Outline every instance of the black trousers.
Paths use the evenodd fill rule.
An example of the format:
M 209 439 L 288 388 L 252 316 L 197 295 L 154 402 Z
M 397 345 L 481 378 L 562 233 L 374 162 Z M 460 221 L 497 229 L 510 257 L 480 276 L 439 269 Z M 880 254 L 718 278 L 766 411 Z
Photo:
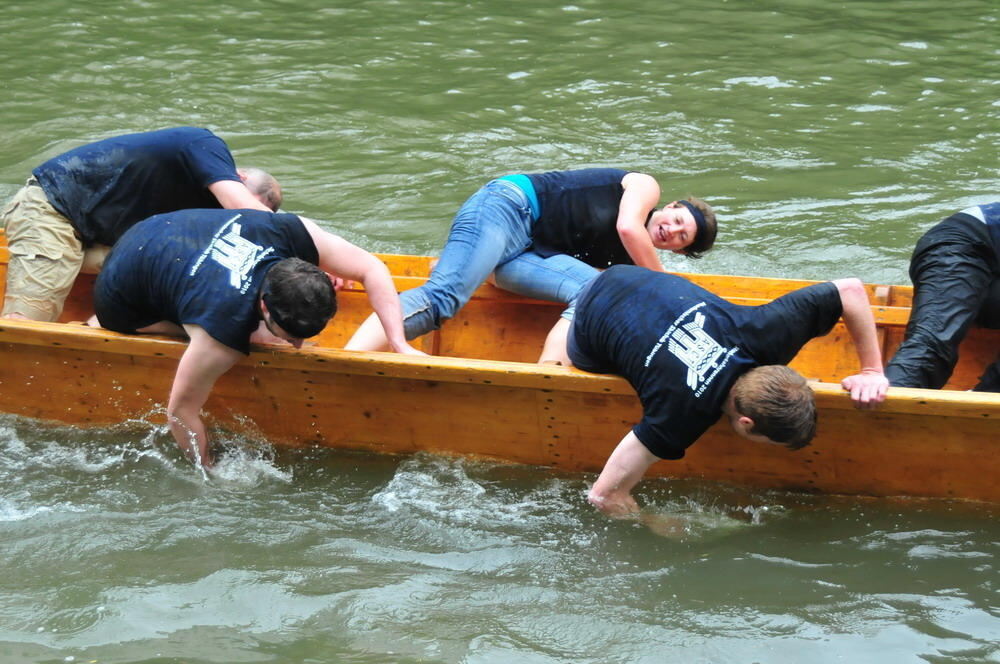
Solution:
M 904 387 L 941 388 L 950 378 L 958 358 L 958 348 L 973 322 L 990 327 L 1000 327 L 1000 262 L 985 225 L 977 219 L 963 214 L 955 214 L 928 231 L 918 242 L 911 259 L 910 277 L 914 287 L 914 299 L 904 341 L 885 369 L 891 385 Z M 975 390 L 980 391 L 1000 391 L 1000 358 L 986 370 Z

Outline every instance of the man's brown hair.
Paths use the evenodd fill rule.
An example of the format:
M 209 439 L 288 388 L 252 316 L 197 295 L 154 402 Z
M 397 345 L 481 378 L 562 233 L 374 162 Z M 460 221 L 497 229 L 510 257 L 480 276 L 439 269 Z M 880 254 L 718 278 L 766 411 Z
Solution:
M 814 395 L 806 380 L 793 369 L 782 365 L 770 365 L 755 368 L 741 376 L 731 389 L 736 412 L 753 420 L 754 426 L 750 433 L 762 435 L 793 450 L 799 449 L 809 444 L 816 432 L 817 415 Z

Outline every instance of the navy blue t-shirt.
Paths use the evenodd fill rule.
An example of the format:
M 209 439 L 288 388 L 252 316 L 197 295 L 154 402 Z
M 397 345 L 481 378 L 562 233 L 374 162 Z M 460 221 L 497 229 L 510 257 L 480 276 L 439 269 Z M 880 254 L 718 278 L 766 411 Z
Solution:
M 125 233 L 107 258 L 95 284 L 95 306 L 101 326 L 120 332 L 130 333 L 159 321 L 199 325 L 220 343 L 244 353 L 249 353 L 249 336 L 259 325 L 258 296 L 266 272 L 281 259 L 295 257 L 318 265 L 318 252 L 311 237 L 297 215 L 253 210 L 204 209 L 178 211 L 152 217 L 137 224 Z
M 54 208 L 70 220 L 86 247 L 95 244 L 112 245 L 130 226 L 152 215 L 188 208 L 219 208 L 219 203 L 207 187 L 217 181 L 240 181 L 233 158 L 225 142 L 206 129 L 183 127 L 113 137 L 73 149 L 40 165 L 32 172 Z
M 788 363 L 810 339 L 828 333 L 843 311 L 838 288 L 829 282 L 807 286 L 760 306 L 734 305 L 681 277 L 634 266 L 614 266 L 599 275 L 578 302 L 571 333 L 570 358 L 578 368 L 597 373 L 614 373 L 627 379 L 638 394 L 644 410 L 643 418 L 633 430 L 641 442 L 657 457 L 677 460 L 720 416 L 730 389 L 740 375 L 757 366 Z
M 624 246 L 616 229 L 619 207 L 624 190 L 621 182 L 628 171 L 610 168 L 587 169 L 528 174 L 539 202 L 540 215 L 532 227 L 533 250 L 546 257 L 557 254 L 568 254 L 592 266 L 603 269 L 611 265 L 633 263 Z

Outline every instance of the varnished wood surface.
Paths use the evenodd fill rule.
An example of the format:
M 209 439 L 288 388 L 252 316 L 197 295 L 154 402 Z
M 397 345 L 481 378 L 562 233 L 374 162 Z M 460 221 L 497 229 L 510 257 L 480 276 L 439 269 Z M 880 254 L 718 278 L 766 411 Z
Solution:
M 353 353 L 338 349 L 370 311 L 360 289 L 341 293 L 340 313 L 314 345 L 301 349 L 260 347 L 220 379 L 205 409 L 210 422 L 236 431 L 247 429 L 283 446 L 322 445 L 387 453 L 438 452 L 591 472 L 598 471 L 617 442 L 642 415 L 630 385 L 620 378 L 534 364 L 546 331 L 557 318 L 560 306 L 520 298 L 486 285 L 454 320 L 422 342 L 446 356 L 415 358 L 386 353 Z M 847 331 L 839 324 L 830 335 L 809 343 L 792 364 L 808 377 L 821 381 L 815 385 L 820 412 L 820 431 L 812 445 L 796 453 L 739 439 L 720 421 L 679 461 L 654 464 L 652 475 L 707 478 L 745 485 L 850 494 L 954 497 L 1000 502 L 1000 395 L 974 394 L 958 390 L 894 390 L 881 409 L 864 413 L 854 409 L 836 381 L 858 369 Z M 5 412 L 83 426 L 113 424 L 131 416 L 159 422 L 184 341 L 160 337 L 121 335 L 76 324 L 0 321 L 0 388 Z M 766 301 L 809 282 L 697 275 L 693 279 L 733 301 L 750 304 Z M 911 291 L 905 287 L 869 288 L 884 344 L 901 337 Z M 966 388 L 997 351 L 999 337 L 994 331 L 974 330 L 952 383 Z M 402 289 L 418 284 L 428 269 L 428 257 L 385 257 Z M 84 275 L 75 288 L 62 320 L 82 320 L 89 316 L 91 277 Z

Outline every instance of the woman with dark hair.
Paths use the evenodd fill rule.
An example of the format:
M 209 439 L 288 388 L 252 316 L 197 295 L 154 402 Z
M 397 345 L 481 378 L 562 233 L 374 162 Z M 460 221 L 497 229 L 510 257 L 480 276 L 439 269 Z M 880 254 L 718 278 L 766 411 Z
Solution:
M 441 256 L 426 284 L 401 294 L 406 338 L 411 339 L 438 328 L 460 310 L 475 291 L 493 272 L 496 285 L 521 295 L 568 304 L 561 317 L 571 321 L 577 295 L 601 270 L 615 264 L 633 264 L 664 272 L 657 250 L 667 250 L 697 258 L 712 247 L 717 233 L 716 217 L 711 207 L 699 199 L 678 200 L 657 208 L 661 188 L 651 175 L 611 168 L 589 169 L 510 175 L 491 181 L 466 201 L 457 214 Z M 369 317 L 345 347 L 354 350 L 383 350 L 388 342 L 377 318 Z

